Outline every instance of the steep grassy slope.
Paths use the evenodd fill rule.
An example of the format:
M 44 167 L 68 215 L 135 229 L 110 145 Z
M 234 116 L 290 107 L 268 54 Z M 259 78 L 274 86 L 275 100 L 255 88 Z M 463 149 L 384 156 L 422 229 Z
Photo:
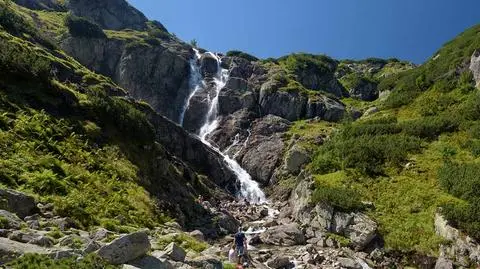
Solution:
M 0 120 L 0 181 L 3 186 L 21 190 L 33 194 L 42 202 L 52 202 L 58 215 L 71 217 L 79 226 L 86 229 L 99 225 L 118 231 L 127 231 L 134 227 L 152 227 L 169 219 L 166 215 L 182 215 L 187 220 L 196 214 L 193 198 L 189 193 L 206 190 L 200 178 L 184 164 L 169 154 L 155 139 L 155 131 L 143 111 L 154 112 L 146 104 L 134 102 L 125 97 L 127 93 L 107 78 L 93 73 L 62 52 L 18 12 L 18 7 L 12 4 L 8 6 L 2 1 L 0 5 Z
M 383 78 L 379 82 L 380 91 L 392 93 L 385 99 L 369 102 L 345 100 L 348 105 L 367 108 L 375 105 L 380 108 L 380 112 L 353 122 L 348 121 L 337 125 L 335 131 L 321 123 L 297 123 L 291 132 L 307 136 L 322 130 L 332 135 L 323 146 L 316 146 L 307 139 L 305 143 L 316 153 L 309 168 L 316 176 L 317 190 L 313 201 L 330 201 L 338 208 L 346 210 L 363 209 L 378 221 L 387 248 L 399 250 L 412 250 L 434 255 L 441 240 L 434 234 L 434 212 L 440 207 L 452 223 L 477 238 L 479 223 L 478 204 L 479 138 L 478 133 L 480 96 L 474 85 L 473 77 L 468 67 L 469 60 L 475 49 L 480 48 L 480 26 L 468 30 L 447 44 L 422 66 Z M 365 208 L 361 201 L 373 201 L 374 208 Z

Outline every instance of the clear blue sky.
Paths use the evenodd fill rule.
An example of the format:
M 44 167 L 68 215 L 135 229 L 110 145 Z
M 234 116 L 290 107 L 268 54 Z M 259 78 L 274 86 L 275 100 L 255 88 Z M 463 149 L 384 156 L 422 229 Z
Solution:
M 168 30 L 187 42 L 196 38 L 200 47 L 217 52 L 224 52 L 234 49 L 242 50 L 262 58 L 277 57 L 294 52 L 306 52 L 318 54 L 324 54 L 341 59 L 349 58 L 356 59 L 371 57 L 395 57 L 419 63 L 423 62 L 445 43 L 470 26 L 480 23 L 480 0 L 235 0 L 127 0 L 134 6 L 141 10 L 151 19 L 157 20 L 164 24 Z

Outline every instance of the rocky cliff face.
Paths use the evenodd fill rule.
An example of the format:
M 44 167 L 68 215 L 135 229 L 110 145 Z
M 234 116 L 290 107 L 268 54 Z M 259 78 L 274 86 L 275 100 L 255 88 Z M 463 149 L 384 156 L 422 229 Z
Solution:
M 146 101 L 158 112 L 173 120 L 178 120 L 185 101 L 189 93 L 189 59 L 192 53 L 189 46 L 172 40 L 164 41 L 155 45 L 131 45 L 134 41 L 112 38 L 98 39 L 75 37 L 69 37 L 61 43 L 62 48 L 84 65 L 99 73 L 110 77 L 121 86 L 129 89 L 129 93 L 134 99 Z
M 118 30 L 124 29 L 145 30 L 148 19 L 139 11 L 131 6 L 125 0 L 105 0 L 101 1 L 93 0 L 67 0 L 66 5 L 68 8 L 74 15 L 87 18 L 96 23 L 105 29 Z

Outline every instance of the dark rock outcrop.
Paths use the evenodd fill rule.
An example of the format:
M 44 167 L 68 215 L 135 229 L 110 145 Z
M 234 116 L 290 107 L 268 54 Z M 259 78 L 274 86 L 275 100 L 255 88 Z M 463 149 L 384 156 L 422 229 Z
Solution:
M 19 217 L 23 219 L 24 218 L 38 212 L 39 210 L 36 205 L 34 197 L 19 192 L 7 189 L 0 189 L 0 209 L 4 209 L 11 212 L 15 213 Z
M 147 26 L 146 27 L 147 18 L 139 11 L 133 7 L 124 0 L 104 0 L 100 1 L 96 0 L 67 0 L 66 5 L 71 12 L 76 16 L 85 17 L 96 23 L 105 29 L 118 30 L 124 29 L 145 30 Z

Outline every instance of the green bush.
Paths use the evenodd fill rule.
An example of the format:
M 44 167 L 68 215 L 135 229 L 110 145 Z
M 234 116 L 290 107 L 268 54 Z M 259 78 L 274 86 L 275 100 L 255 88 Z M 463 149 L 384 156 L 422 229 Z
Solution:
M 450 203 L 443 205 L 443 213 L 448 220 L 455 226 L 463 230 L 476 239 L 480 239 L 480 164 L 476 163 L 457 163 L 450 161 L 446 161 L 444 165 L 438 170 L 438 178 L 441 186 L 451 194 L 465 201 L 465 203 Z
M 65 24 L 68 29 L 70 34 L 75 37 L 96 38 L 106 38 L 106 34 L 103 31 L 100 26 L 92 22 L 87 19 L 82 17 L 78 17 L 72 14 L 68 14 L 65 19 Z
M 47 80 L 50 74 L 50 61 L 46 57 L 37 54 L 27 47 L 20 44 L 12 40 L 10 41 L 0 37 L 0 51 L 2 52 L 0 55 L 0 68 L 2 72 L 24 76 L 27 78 L 33 77 L 44 81 Z
M 172 36 L 167 32 L 161 29 L 157 28 L 150 28 L 147 32 L 149 37 L 152 38 L 158 38 L 162 40 L 167 40 L 171 39 Z
M 7 268 L 18 269 L 110 269 L 121 268 L 118 266 L 110 265 L 99 257 L 95 255 L 89 255 L 79 260 L 74 257 L 72 258 L 55 260 L 47 256 L 36 254 L 26 254 L 21 257 L 17 259 L 12 262 L 7 264 Z
M 256 57 L 247 53 L 241 51 L 235 50 L 231 50 L 233 51 L 228 51 L 226 54 L 226 56 L 233 57 L 237 57 L 245 59 L 249 61 L 256 61 L 260 60 Z
M 363 203 L 362 205 L 361 197 L 355 190 L 343 187 L 333 187 L 325 185 L 320 185 L 315 187 L 316 188 L 312 196 L 312 202 L 316 204 L 317 203 L 327 203 L 332 206 L 336 209 L 344 212 L 348 212 L 360 210 L 364 208 Z
M 407 121 L 401 124 L 401 127 L 407 135 L 422 138 L 433 139 L 437 138 L 440 134 L 444 133 L 453 132 L 459 129 L 460 120 L 452 116 L 432 116 L 419 119 Z

